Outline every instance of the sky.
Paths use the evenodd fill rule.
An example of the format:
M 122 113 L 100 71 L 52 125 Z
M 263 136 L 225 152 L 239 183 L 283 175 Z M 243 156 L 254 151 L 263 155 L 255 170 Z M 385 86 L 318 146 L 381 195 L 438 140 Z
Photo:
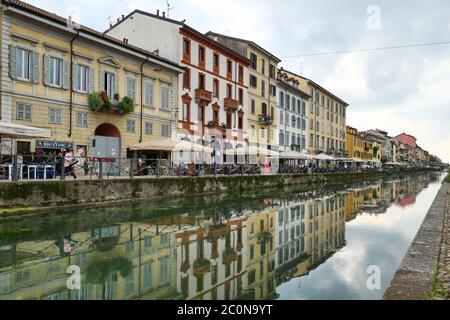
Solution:
M 360 130 L 378 128 L 389 132 L 391 137 L 404 132 L 415 135 L 420 146 L 441 158 L 444 162 L 450 162 L 450 44 L 436 45 L 407 48 L 309 56 L 304 56 L 310 54 L 450 41 L 450 5 L 447 0 L 313 0 L 170 0 L 170 17 L 179 20 L 186 19 L 187 24 L 202 32 L 212 31 L 252 40 L 283 60 L 280 66 L 310 78 L 349 103 L 347 124 Z M 26 2 L 66 17 L 70 15 L 76 21 L 100 31 L 105 31 L 111 22 L 135 9 L 140 9 L 155 13 L 157 9 L 167 11 L 167 0 L 26 0 Z

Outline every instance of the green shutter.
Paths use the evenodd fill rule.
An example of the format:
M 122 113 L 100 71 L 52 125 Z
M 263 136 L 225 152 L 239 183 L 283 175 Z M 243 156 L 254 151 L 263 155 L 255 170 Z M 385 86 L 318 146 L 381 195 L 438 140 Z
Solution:
M 9 59 L 10 65 L 10 77 L 15 80 L 16 78 L 17 80 L 16 67 L 16 53 L 17 47 L 14 45 L 10 45 L 10 51 L 9 55 L 10 55 Z
M 39 83 L 40 81 L 40 63 L 39 58 L 40 56 L 38 52 L 33 52 L 32 55 L 32 82 L 35 83 Z

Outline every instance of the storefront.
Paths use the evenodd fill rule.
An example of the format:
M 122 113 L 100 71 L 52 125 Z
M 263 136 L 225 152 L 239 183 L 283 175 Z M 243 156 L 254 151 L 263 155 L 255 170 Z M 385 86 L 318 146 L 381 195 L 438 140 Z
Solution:
M 36 153 L 41 154 L 57 154 L 63 148 L 67 150 L 73 150 L 73 143 L 71 142 L 59 141 L 53 141 L 37 140 L 36 143 Z

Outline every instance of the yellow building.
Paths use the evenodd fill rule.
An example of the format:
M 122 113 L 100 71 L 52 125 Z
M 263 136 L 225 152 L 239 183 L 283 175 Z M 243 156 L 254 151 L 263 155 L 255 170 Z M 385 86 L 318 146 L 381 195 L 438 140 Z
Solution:
M 12 147 L 22 153 L 29 153 L 39 149 L 55 150 L 62 147 L 87 150 L 87 155 L 122 158 L 127 157 L 127 148 L 131 145 L 156 139 L 169 138 L 174 120 L 173 110 L 177 109 L 178 76 L 185 70 L 178 65 L 154 54 L 129 45 L 127 39 L 118 40 L 20 1 L 2 1 L 3 9 L 1 18 L 2 36 L 2 52 L 8 51 L 10 55 L 2 53 L 2 79 L 1 116 L 2 120 L 51 130 L 52 136 L 48 141 L 20 140 Z M 104 100 L 100 98 L 102 91 Z
M 338 156 L 344 156 L 346 148 L 346 115 L 348 104 L 344 101 L 323 87 L 311 80 L 287 70 L 282 70 L 287 74 L 300 82 L 300 89 L 310 94 L 312 98 L 310 99 L 308 117 L 308 151 L 311 153 L 326 153 Z
M 346 129 L 347 133 L 346 138 L 346 153 L 349 158 L 354 158 L 363 160 L 368 161 L 373 159 L 373 146 L 374 142 L 370 139 L 359 133 L 357 129 L 347 126 Z
M 249 83 L 248 94 L 249 98 L 248 107 L 248 118 L 249 140 L 250 145 L 258 144 L 272 148 L 276 142 L 276 123 L 275 119 L 276 115 L 275 111 L 277 102 L 276 97 L 276 81 L 278 66 L 281 60 L 263 48 L 251 41 L 231 37 L 208 31 L 207 36 L 248 58 L 252 63 L 249 68 Z

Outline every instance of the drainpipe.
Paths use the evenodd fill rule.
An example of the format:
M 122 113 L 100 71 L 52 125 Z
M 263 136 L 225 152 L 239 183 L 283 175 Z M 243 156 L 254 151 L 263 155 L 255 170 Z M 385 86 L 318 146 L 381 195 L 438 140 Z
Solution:
M 77 32 L 75 36 L 71 39 L 70 46 L 70 69 L 69 80 L 70 86 L 69 91 L 70 95 L 69 100 L 69 130 L 68 137 L 72 137 L 72 132 L 73 104 L 73 53 L 73 44 L 75 40 L 79 35 L 81 30 L 77 30 Z
M 139 143 L 142 143 L 143 139 L 143 100 L 144 82 L 143 69 L 145 64 L 149 62 L 150 58 L 150 56 L 147 56 L 146 60 L 141 64 L 140 69 L 140 79 L 141 83 L 140 88 L 141 86 L 140 95 L 140 134 Z

